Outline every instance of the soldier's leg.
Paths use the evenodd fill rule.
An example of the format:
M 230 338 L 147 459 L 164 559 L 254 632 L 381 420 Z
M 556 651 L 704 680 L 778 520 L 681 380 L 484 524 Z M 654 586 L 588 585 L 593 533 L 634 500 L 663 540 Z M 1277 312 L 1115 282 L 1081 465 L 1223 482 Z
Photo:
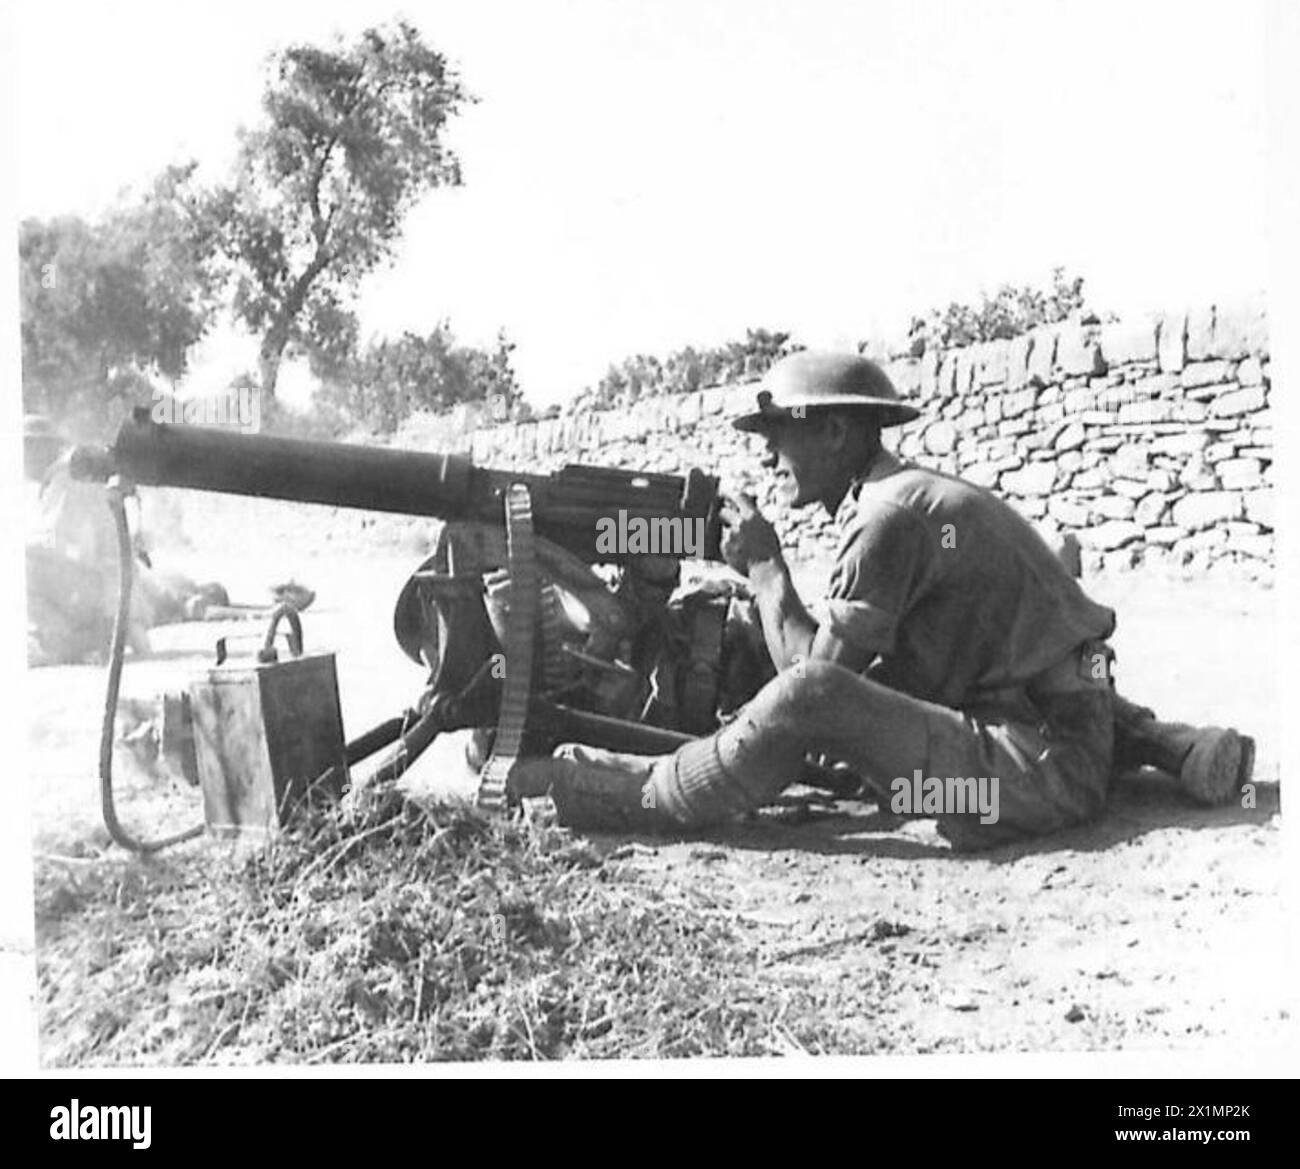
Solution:
M 1228 801 L 1252 778 L 1255 754 L 1255 741 L 1232 728 L 1200 727 L 1159 721 L 1154 712 L 1115 694 L 1114 761 L 1118 769 L 1152 766 L 1177 777 L 1181 788 L 1196 801 L 1213 805 Z M 1069 533 L 1052 545 L 1058 558 L 1074 578 L 1081 578 L 1081 558 L 1078 538 Z
M 1176 777 L 1182 790 L 1199 802 L 1215 806 L 1230 800 L 1252 778 L 1255 750 L 1253 738 L 1239 734 L 1234 728 L 1198 727 L 1187 724 L 1162 722 L 1149 710 L 1115 694 L 1115 760 L 1117 768 L 1154 767 Z
M 920 701 L 827 663 L 813 662 L 778 675 L 723 729 L 663 757 L 627 755 L 574 746 L 560 748 L 555 759 L 532 762 L 520 775 L 522 796 L 551 791 L 563 822 L 582 827 L 625 829 L 698 828 L 712 826 L 769 802 L 796 777 L 806 754 L 826 753 L 886 786 L 921 769 L 926 777 L 999 777 L 999 833 L 958 830 L 953 816 L 941 825 L 961 848 L 998 843 L 1000 839 L 1048 831 L 1094 817 L 1104 808 L 1109 771 L 1109 709 L 1099 724 L 1107 729 L 1106 747 L 1090 760 L 1080 755 L 1072 765 L 1044 773 L 1037 765 L 1045 749 L 1028 728 L 991 728 L 946 707 Z

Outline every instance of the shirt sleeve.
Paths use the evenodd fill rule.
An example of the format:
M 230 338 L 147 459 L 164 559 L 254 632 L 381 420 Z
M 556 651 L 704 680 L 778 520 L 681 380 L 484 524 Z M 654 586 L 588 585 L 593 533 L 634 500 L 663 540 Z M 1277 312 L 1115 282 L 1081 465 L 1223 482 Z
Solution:
M 934 537 L 922 518 L 904 508 L 888 504 L 865 510 L 845 536 L 830 577 L 825 606 L 829 630 L 841 640 L 874 654 L 887 654 L 893 651 L 898 625 L 914 605 L 935 553 Z

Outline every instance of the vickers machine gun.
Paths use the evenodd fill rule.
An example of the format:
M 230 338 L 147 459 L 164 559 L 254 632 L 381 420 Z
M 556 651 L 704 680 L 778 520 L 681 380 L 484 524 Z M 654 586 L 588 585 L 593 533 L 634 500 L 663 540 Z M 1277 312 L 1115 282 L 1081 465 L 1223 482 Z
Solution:
M 115 839 L 132 848 L 162 847 L 133 840 L 115 820 L 111 788 L 112 725 L 122 658 L 122 631 L 131 585 L 129 538 L 120 498 L 135 485 L 165 486 L 433 517 L 445 521 L 430 555 L 418 566 L 397 598 L 393 629 L 404 653 L 429 673 L 417 705 L 343 744 L 332 655 L 313 673 L 299 660 L 279 663 L 273 646 L 274 624 L 256 666 L 191 689 L 192 725 L 210 827 L 275 826 L 289 804 L 314 783 L 338 790 L 351 767 L 387 748 L 375 775 L 398 776 L 441 732 L 475 727 L 481 803 L 498 806 L 507 798 L 506 777 L 519 754 L 546 754 L 561 740 L 645 753 L 664 753 L 717 725 L 718 714 L 750 696 L 756 671 L 754 630 L 728 618 L 728 590 L 705 590 L 670 604 L 684 557 L 719 560 L 718 480 L 695 469 L 684 477 L 573 465 L 547 476 L 477 468 L 464 456 L 269 437 L 149 421 L 148 411 L 137 411 L 108 449 L 80 447 L 73 456 L 73 474 L 109 483 L 122 544 L 123 578 L 101 757 L 105 818 Z M 231 738 L 257 739 L 257 751 Z M 297 613 L 289 616 L 302 647 Z M 733 661 L 731 687 L 724 661 Z

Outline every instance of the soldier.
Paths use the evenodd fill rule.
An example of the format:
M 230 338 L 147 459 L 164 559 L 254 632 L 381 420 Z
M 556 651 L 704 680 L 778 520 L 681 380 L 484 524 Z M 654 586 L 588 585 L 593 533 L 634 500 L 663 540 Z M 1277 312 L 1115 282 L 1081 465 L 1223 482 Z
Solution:
M 738 497 L 725 511 L 724 557 L 751 583 L 769 655 L 779 673 L 721 729 L 664 757 L 626 755 L 570 745 L 521 775 L 521 795 L 550 789 L 563 821 L 581 826 L 661 828 L 710 826 L 768 802 L 797 777 L 806 755 L 824 755 L 847 764 L 878 792 L 898 777 L 998 777 L 999 809 L 994 821 L 946 808 L 937 818 L 940 830 L 957 849 L 983 848 L 1091 821 L 1103 814 L 1115 767 L 1150 764 L 1174 774 L 1187 794 L 1208 805 L 1229 801 L 1251 775 L 1254 743 L 1234 730 L 1167 724 L 1115 694 L 1110 674 L 1115 613 L 1090 599 L 1033 527 L 1003 500 L 967 482 L 905 463 L 882 446 L 882 430 L 917 417 L 877 365 L 859 356 L 804 352 L 779 361 L 759 386 L 754 409 L 733 421 L 739 429 L 762 435 L 780 498 L 792 508 L 820 505 L 833 516 L 842 538 L 819 625 L 795 592 L 776 532 L 749 497 Z
M 108 648 L 117 607 L 119 546 L 116 527 L 103 484 L 80 481 L 70 473 L 70 447 L 47 418 L 31 414 L 24 419 L 24 472 L 29 481 L 39 485 L 33 504 L 33 528 L 28 534 L 26 553 L 28 606 L 28 659 L 32 666 L 82 662 L 101 657 Z M 186 618 L 203 602 L 226 603 L 225 591 L 218 584 L 198 585 L 183 574 L 154 570 L 143 543 L 137 506 L 133 551 L 134 584 L 127 631 L 127 646 L 137 655 L 150 653 L 149 627 Z

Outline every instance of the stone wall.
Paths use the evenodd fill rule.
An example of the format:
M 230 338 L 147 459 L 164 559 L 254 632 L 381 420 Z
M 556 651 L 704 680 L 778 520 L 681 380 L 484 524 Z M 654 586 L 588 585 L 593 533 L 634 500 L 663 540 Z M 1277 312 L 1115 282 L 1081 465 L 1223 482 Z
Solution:
M 1273 493 L 1271 385 L 1265 317 L 1260 307 L 1246 305 L 1091 326 L 1072 324 L 1039 329 L 1022 337 L 887 363 L 898 390 L 922 408 L 922 418 L 892 433 L 895 447 L 905 457 L 992 489 L 1051 533 L 1074 532 L 1084 547 L 1084 571 L 1150 565 L 1199 571 L 1229 565 L 1260 576 L 1270 573 L 1273 557 Z M 758 440 L 732 430 L 725 421 L 736 397 L 752 395 L 752 387 L 710 387 L 688 395 L 645 399 L 620 410 L 571 414 L 556 419 L 449 434 L 408 427 L 399 443 L 467 449 L 480 464 L 543 472 L 569 462 L 594 462 L 673 473 L 697 466 L 754 491 L 797 555 L 814 556 L 834 551 L 828 519 L 808 511 L 795 519 L 775 505 L 757 462 Z

